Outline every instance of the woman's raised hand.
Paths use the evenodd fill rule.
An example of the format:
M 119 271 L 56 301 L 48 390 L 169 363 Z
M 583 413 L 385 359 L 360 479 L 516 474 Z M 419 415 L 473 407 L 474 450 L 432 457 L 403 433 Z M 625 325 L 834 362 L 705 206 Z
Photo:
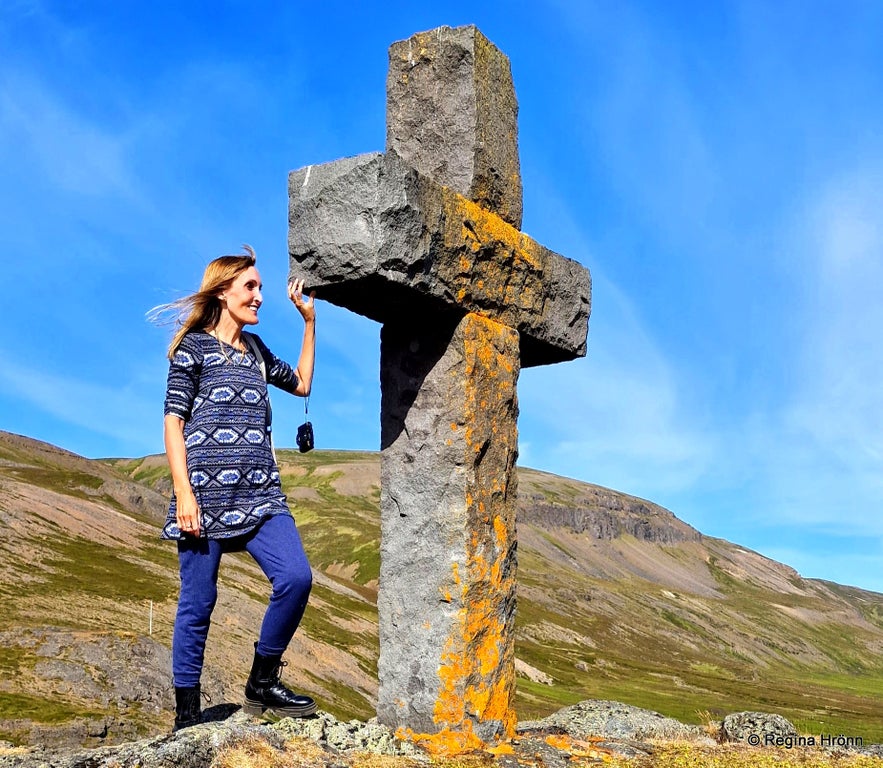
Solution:
M 315 307 L 314 305 L 315 291 L 311 291 L 308 297 L 305 299 L 303 293 L 304 283 L 304 279 L 296 279 L 288 282 L 288 294 L 290 299 L 303 317 L 305 321 L 310 321 L 315 320 Z

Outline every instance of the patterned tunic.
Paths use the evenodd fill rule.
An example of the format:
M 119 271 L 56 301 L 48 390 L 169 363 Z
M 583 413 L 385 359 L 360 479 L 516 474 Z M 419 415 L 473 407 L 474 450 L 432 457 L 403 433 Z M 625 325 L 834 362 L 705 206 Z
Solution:
M 201 535 L 210 538 L 226 538 L 247 533 L 269 515 L 290 514 L 281 486 L 279 472 L 272 450 L 268 382 L 293 394 L 299 382 L 291 366 L 278 358 L 254 335 L 265 362 L 267 374 L 266 383 L 249 346 L 243 354 L 201 330 L 186 334 L 170 363 L 164 411 L 183 419 L 188 474 L 201 514 Z M 173 494 L 162 535 L 163 539 L 181 539 L 185 537 L 176 524 L 176 500 Z

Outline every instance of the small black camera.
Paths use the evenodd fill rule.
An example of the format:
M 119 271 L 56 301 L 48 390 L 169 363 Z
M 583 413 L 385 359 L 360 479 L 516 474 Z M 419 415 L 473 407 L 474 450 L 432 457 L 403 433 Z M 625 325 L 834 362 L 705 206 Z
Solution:
M 314 434 L 311 422 L 307 421 L 297 428 L 296 442 L 301 453 L 306 453 L 314 448 Z

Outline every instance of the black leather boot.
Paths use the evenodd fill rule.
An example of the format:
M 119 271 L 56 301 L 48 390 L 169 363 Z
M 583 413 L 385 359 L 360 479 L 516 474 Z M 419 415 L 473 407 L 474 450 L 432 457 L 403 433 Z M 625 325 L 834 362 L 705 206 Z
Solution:
M 267 719 L 278 719 L 284 717 L 304 717 L 314 714 L 317 710 L 317 705 L 311 697 L 294 693 L 280 682 L 280 668 L 288 663 L 282 661 L 280 656 L 262 656 L 256 649 L 251 672 L 245 688 L 245 703 L 242 711 L 255 716 L 263 716 Z
M 175 687 L 176 709 L 176 714 L 173 732 L 201 723 L 201 698 L 200 684 L 193 687 Z

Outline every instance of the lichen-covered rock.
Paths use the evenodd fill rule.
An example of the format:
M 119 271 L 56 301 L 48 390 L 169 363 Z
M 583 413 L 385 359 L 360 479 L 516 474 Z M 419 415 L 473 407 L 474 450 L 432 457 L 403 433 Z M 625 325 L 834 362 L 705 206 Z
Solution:
M 675 739 L 709 740 L 700 727 L 687 725 L 656 712 L 612 701 L 587 700 L 564 708 L 542 720 L 519 722 L 518 730 L 519 734 L 551 728 L 560 728 L 574 738 L 583 739 L 594 737 L 622 740 Z
M 287 739 L 294 737 L 303 737 L 311 739 L 338 752 L 361 751 L 384 755 L 399 755 L 420 756 L 424 754 L 411 743 L 397 739 L 391 729 L 379 723 L 374 719 L 364 722 L 354 720 L 347 722 L 338 721 L 330 714 L 320 711 L 315 717 L 298 719 L 286 718 L 273 725 L 273 729 Z
M 521 232 L 521 185 L 517 149 L 517 108 L 507 59 L 473 27 L 443 27 L 394 45 L 389 55 L 387 151 L 304 168 L 289 175 L 289 248 L 292 278 L 302 277 L 317 296 L 381 322 L 381 559 L 378 601 L 380 643 L 378 720 L 435 752 L 456 754 L 514 734 L 515 464 L 517 453 L 517 380 L 521 367 L 569 360 L 585 354 L 590 301 L 590 275 L 582 265 L 550 251 Z
M 315 717 L 300 719 L 287 718 L 272 724 L 262 722 L 241 712 L 237 712 L 222 721 L 208 722 L 170 734 L 114 746 L 83 750 L 48 750 L 40 748 L 18 748 L 0 743 L 0 768 L 208 768 L 221 750 L 244 743 L 262 742 L 276 749 L 282 749 L 285 743 L 294 737 L 304 737 L 314 741 L 331 755 L 352 752 L 367 752 L 386 755 L 426 756 L 416 746 L 396 738 L 390 729 L 373 720 L 364 723 L 359 721 L 341 722 L 328 713 L 321 712 Z
M 781 715 L 776 714 L 747 711 L 727 715 L 722 721 L 720 734 L 723 741 L 738 741 L 747 743 L 753 746 L 766 746 L 774 744 L 777 739 L 798 736 L 797 730 L 793 724 Z

